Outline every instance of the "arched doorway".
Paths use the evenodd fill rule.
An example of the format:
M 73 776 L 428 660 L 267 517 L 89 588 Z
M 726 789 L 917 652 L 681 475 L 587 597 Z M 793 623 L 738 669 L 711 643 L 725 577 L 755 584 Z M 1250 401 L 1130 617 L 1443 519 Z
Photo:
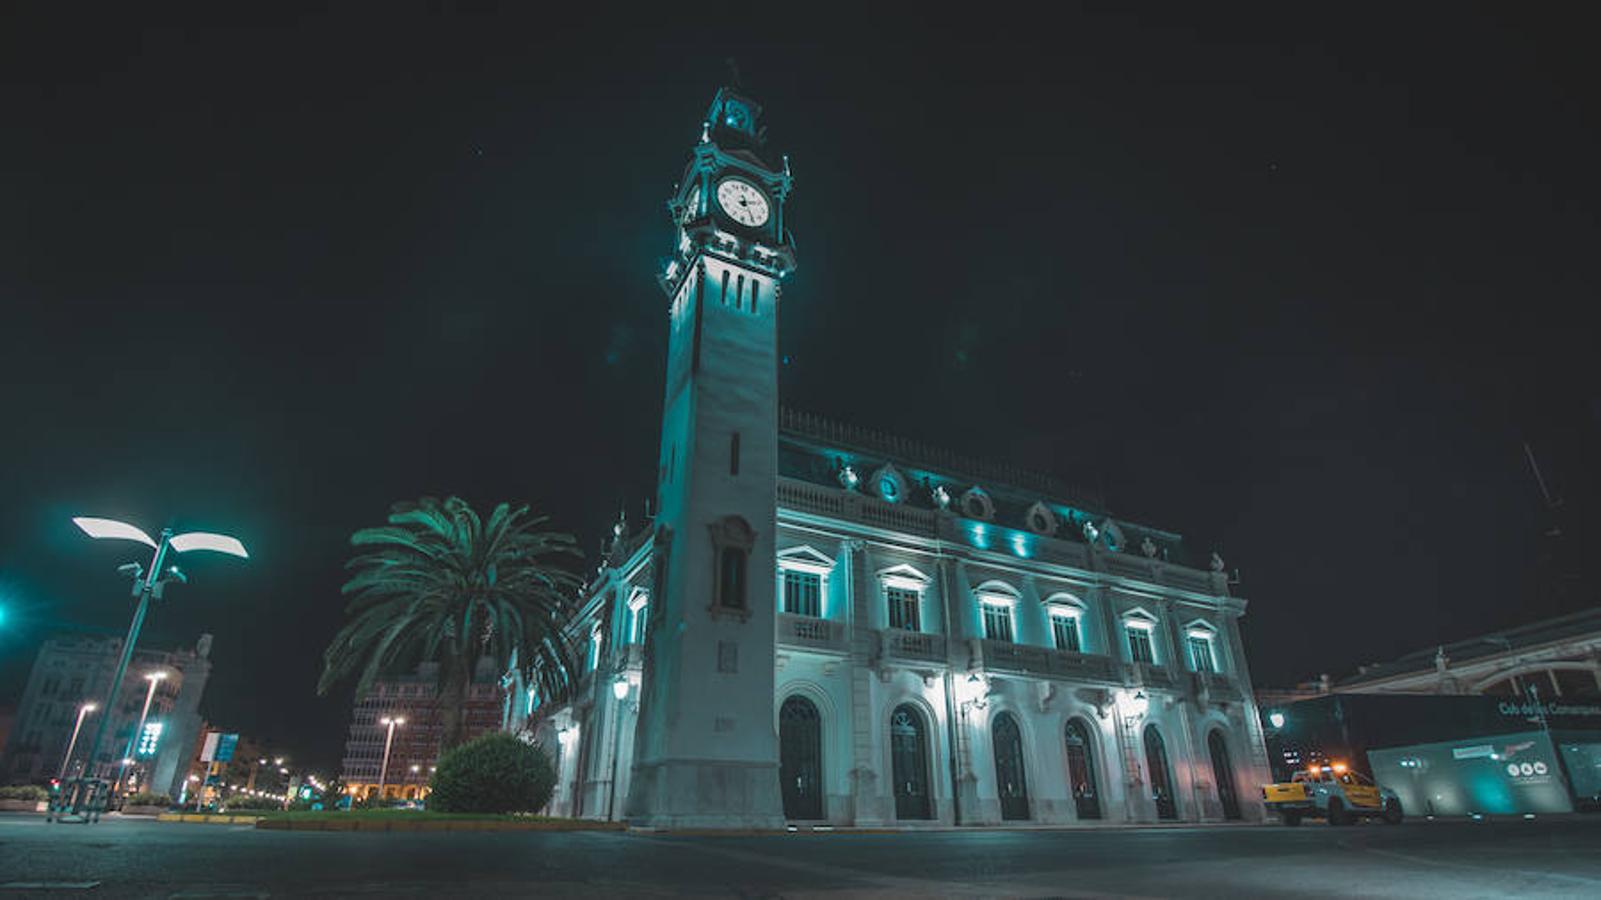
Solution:
M 1172 784 L 1172 777 L 1164 742 L 1154 725 L 1147 725 L 1144 731 L 1144 742 L 1151 793 L 1156 805 L 1158 817 L 1162 819 L 1177 819 L 1177 811 Z
M 1006 820 L 1023 820 L 1029 818 L 1029 804 L 1020 730 L 1015 718 L 1010 713 L 1002 712 L 996 716 L 992 732 L 996 768 L 997 786 L 1001 807 L 1002 818 Z
M 782 703 L 779 717 L 780 775 L 785 819 L 798 820 L 823 819 L 820 716 L 814 704 L 801 696 L 791 696 Z
M 932 819 L 926 727 L 923 717 L 913 706 L 907 704 L 897 707 L 893 712 L 890 725 L 890 739 L 896 815 L 897 819 Z
M 1209 733 L 1207 741 L 1215 780 L 1225 819 L 1233 820 L 1242 818 L 1229 753 L 1222 732 L 1215 729 Z
M 1089 730 L 1081 720 L 1075 718 L 1068 721 L 1065 732 L 1066 751 L 1069 785 L 1076 807 L 1077 816 L 1080 820 L 1101 818 L 1101 812 L 1094 770 L 1095 763 L 1092 739 Z

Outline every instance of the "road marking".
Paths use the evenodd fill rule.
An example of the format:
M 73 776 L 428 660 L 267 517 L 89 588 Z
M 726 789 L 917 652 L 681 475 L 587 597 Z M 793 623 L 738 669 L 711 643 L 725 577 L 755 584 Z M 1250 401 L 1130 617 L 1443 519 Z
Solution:
M 100 885 L 100 881 L 74 882 L 14 882 L 0 883 L 0 890 L 41 890 L 45 891 L 58 890 L 90 890 Z

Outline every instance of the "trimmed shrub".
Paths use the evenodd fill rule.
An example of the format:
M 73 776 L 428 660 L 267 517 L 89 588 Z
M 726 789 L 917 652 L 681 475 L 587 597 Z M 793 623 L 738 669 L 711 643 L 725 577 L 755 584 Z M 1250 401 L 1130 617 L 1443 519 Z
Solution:
M 228 799 L 224 805 L 225 810 L 230 812 L 237 811 L 250 811 L 281 810 L 283 805 L 281 801 L 263 797 L 244 796 Z
M 42 787 L 34 785 L 16 785 L 12 786 L 0 787 L 0 800 L 31 801 L 35 802 L 48 800 L 49 796 L 48 790 Z
M 146 792 L 138 792 L 129 797 L 126 801 L 127 806 L 154 806 L 167 807 L 173 804 L 169 795 Z
M 445 812 L 484 813 L 533 812 L 549 803 L 555 784 L 555 773 L 543 749 L 504 732 L 492 732 L 463 744 L 443 755 L 431 780 L 427 805 L 430 810 Z

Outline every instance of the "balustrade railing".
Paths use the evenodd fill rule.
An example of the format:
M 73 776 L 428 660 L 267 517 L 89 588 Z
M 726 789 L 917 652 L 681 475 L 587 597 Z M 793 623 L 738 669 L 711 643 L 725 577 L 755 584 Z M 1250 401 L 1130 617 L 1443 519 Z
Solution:
M 883 633 L 885 637 L 885 650 L 889 655 L 904 659 L 942 662 L 946 661 L 946 642 L 944 636 L 940 635 L 894 629 L 885 629 Z
M 846 646 L 844 624 L 833 620 L 781 613 L 777 617 L 777 641 L 782 644 L 838 651 L 843 651 Z

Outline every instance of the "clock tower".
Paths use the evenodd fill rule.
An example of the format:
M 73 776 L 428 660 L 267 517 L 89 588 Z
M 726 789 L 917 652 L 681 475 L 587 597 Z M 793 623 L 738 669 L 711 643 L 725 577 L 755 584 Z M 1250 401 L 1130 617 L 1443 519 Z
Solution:
M 783 207 L 792 186 L 786 159 L 775 165 L 768 153 L 758 103 L 726 87 L 716 94 L 681 182 L 667 205 L 675 227 L 675 249 L 659 279 L 667 300 L 669 336 L 648 626 L 633 776 L 627 804 L 627 816 L 636 825 L 660 827 L 783 827 L 774 705 L 777 433 L 777 321 L 782 280 L 796 265 Z

